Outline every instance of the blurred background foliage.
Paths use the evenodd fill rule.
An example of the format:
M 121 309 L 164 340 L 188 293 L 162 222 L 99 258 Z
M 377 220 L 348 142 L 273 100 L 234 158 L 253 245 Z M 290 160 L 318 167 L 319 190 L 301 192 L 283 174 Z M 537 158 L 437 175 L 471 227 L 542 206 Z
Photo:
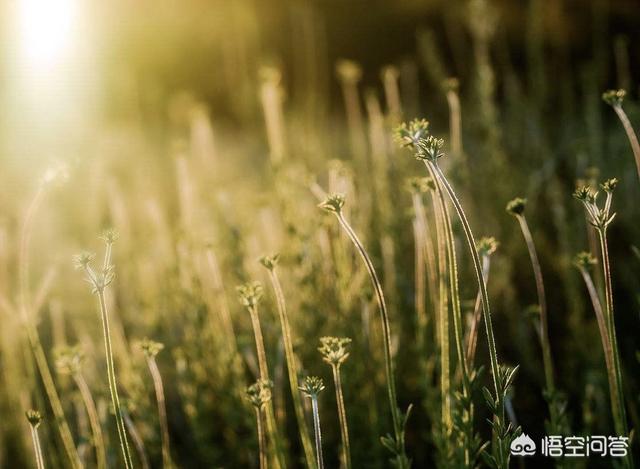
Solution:
M 152 389 L 143 358 L 131 344 L 146 336 L 166 344 L 157 359 L 165 380 L 173 456 L 181 467 L 249 467 L 258 461 L 253 415 L 241 392 L 255 378 L 256 366 L 249 317 L 235 299 L 234 285 L 253 278 L 268 281 L 256 258 L 276 250 L 284 256 L 281 269 L 302 374 L 331 375 L 316 350 L 320 335 L 351 336 L 354 350 L 343 369 L 355 467 L 388 467 L 378 437 L 389 429 L 381 368 L 380 332 L 367 274 L 333 222 L 317 210 L 313 186 L 346 193 L 348 214 L 380 269 L 391 306 L 401 404 L 417 406 L 408 426 L 408 445 L 415 467 L 430 467 L 435 458 L 431 431 L 437 423 L 437 381 L 428 372 L 438 352 L 434 344 L 420 348 L 416 341 L 411 197 L 405 188 L 406 177 L 423 175 L 423 168 L 391 144 L 390 131 L 402 118 L 427 117 L 436 135 L 449 135 L 449 110 L 443 81 L 450 76 L 459 79 L 464 153 L 441 163 L 461 194 L 477 235 L 494 235 L 501 243 L 493 262 L 490 283 L 499 356 L 509 364 L 522 364 L 513 397 L 514 413 L 528 435 L 544 435 L 543 373 L 535 332 L 527 315 L 536 301 L 534 281 L 521 235 L 503 206 L 514 196 L 529 197 L 527 214 L 540 255 L 549 297 L 550 332 L 559 389 L 567 394 L 574 434 L 611 434 L 606 378 L 594 315 L 577 271 L 570 265 L 573 254 L 590 247 L 582 208 L 570 197 L 577 179 L 618 177 L 621 182 L 613 203 L 618 215 L 610 233 L 618 327 L 630 421 L 639 428 L 637 339 L 640 303 L 639 184 L 626 137 L 613 111 L 600 99 L 604 89 L 622 87 L 629 91 L 624 107 L 638 128 L 640 10 L 636 0 L 482 1 L 226 0 L 84 2 L 77 10 L 66 57 L 53 65 L 23 62 L 18 2 L 3 10 L 0 136 L 0 277 L 1 314 L 0 467 L 27 467 L 32 463 L 24 411 L 33 405 L 44 412 L 43 445 L 50 467 L 64 467 L 64 457 L 19 320 L 11 306 L 16 299 L 22 220 L 40 177 L 50 165 L 65 163 L 69 180 L 50 188 L 33 224 L 30 247 L 31 290 L 47 298 L 33 314 L 52 369 L 54 347 L 79 342 L 87 353 L 86 374 L 108 432 L 110 462 L 117 466 L 118 454 L 106 384 L 97 311 L 81 275 L 72 269 L 71 255 L 85 248 L 97 249 L 100 230 L 112 225 L 122 233 L 114 251 L 117 276 L 112 295 L 118 376 L 153 465 L 162 459 Z M 288 438 L 292 468 L 300 457 L 273 297 L 268 289 L 263 319 L 279 421 Z M 70 380 L 57 374 L 56 382 L 75 435 L 89 466 L 93 465 L 86 420 Z M 361 119 L 351 128 L 345 117 L 345 80 L 335 68 L 341 59 L 352 59 L 362 68 L 356 94 Z M 325 392 L 322 403 L 327 465 L 338 467 L 339 434 L 332 392 Z M 477 292 L 469 260 L 460 243 L 461 289 L 467 313 Z M 274 140 L 264 128 L 269 111 L 282 119 Z M 477 426 L 487 438 L 486 411 L 478 404 Z M 225 334 L 227 307 L 236 336 Z M 401 101 L 395 115 L 392 91 L 397 84 Z M 486 347 L 481 333 L 478 357 L 486 363 Z

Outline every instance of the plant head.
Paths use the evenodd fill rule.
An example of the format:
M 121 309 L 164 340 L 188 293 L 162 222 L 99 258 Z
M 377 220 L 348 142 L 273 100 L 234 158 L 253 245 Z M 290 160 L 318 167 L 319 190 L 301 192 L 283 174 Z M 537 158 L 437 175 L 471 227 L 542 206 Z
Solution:
M 444 145 L 444 140 L 430 135 L 428 137 L 422 138 L 418 141 L 416 154 L 415 155 L 416 159 L 429 161 L 435 163 L 440 157 L 444 156 L 442 149 Z
M 321 203 L 317 206 L 327 211 L 332 213 L 339 214 L 345 202 L 345 196 L 342 194 L 331 194 Z
M 478 253 L 481 257 L 489 256 L 496 251 L 499 244 L 494 237 L 483 237 L 478 241 L 476 246 Z
M 42 416 L 40 412 L 36 410 L 30 409 L 25 414 L 28 421 L 33 428 L 38 428 L 38 427 L 41 423 L 43 419 Z
M 577 188 L 573 193 L 573 197 L 585 203 L 595 203 L 597 199 L 598 192 L 590 186 L 584 185 Z
M 90 264 L 95 257 L 95 253 L 87 252 L 86 251 L 79 254 L 73 256 L 74 266 L 78 269 L 82 269 L 87 270 L 90 266 Z
M 627 92 L 623 89 L 619 89 L 615 90 L 608 90 L 603 93 L 602 98 L 606 103 L 612 106 L 620 106 L 624 100 Z
M 143 352 L 146 358 L 154 359 L 159 352 L 164 349 L 164 344 L 151 340 L 145 337 L 145 338 L 138 342 L 138 346 Z
M 275 268 L 279 263 L 280 254 L 274 254 L 269 256 L 267 255 L 260 258 L 259 261 L 262 265 L 270 271 L 273 271 Z
M 56 358 L 55 361 L 56 367 L 60 373 L 72 375 L 80 372 L 85 358 L 85 356 L 80 346 L 76 345 L 74 346 L 63 347 L 56 350 L 54 354 Z
M 443 79 L 442 85 L 445 92 L 457 92 L 459 89 L 459 80 L 454 77 L 450 77 L 444 80 Z
M 322 337 L 320 340 L 320 346 L 318 349 L 323 357 L 323 360 L 333 366 L 339 366 L 348 358 L 349 354 L 347 347 L 351 342 L 351 338 L 326 337 Z
M 351 60 L 345 59 L 341 59 L 336 62 L 336 73 L 339 79 L 346 83 L 355 84 L 359 82 L 362 77 L 362 68 L 355 62 Z
M 259 379 L 253 384 L 247 387 L 245 391 L 246 396 L 253 406 L 260 409 L 271 400 L 272 395 L 271 390 L 273 386 L 272 382 L 268 380 L 261 380 Z
M 299 388 L 306 396 L 311 398 L 316 399 L 320 393 L 325 389 L 322 379 L 316 376 L 309 376 L 304 379 L 303 384 Z
M 252 281 L 236 287 L 240 303 L 249 308 L 253 308 L 259 304 L 263 295 L 263 288 L 262 284 L 258 281 Z
M 527 203 L 527 199 L 525 198 L 517 197 L 508 202 L 506 206 L 506 211 L 512 215 L 519 216 L 523 214 Z
M 394 139 L 398 142 L 400 146 L 405 147 L 417 146 L 419 141 L 420 140 L 428 135 L 429 122 L 424 119 L 415 119 L 407 123 L 401 123 L 394 131 Z
M 116 242 L 119 237 L 119 233 L 114 229 L 107 229 L 101 234 L 100 239 L 103 240 L 108 246 Z
M 407 179 L 406 185 L 408 190 L 413 194 L 420 193 L 425 193 L 431 190 L 435 190 L 435 183 L 431 177 L 412 177 Z
M 598 260 L 589 252 L 584 251 L 578 253 L 574 258 L 574 265 L 580 269 L 589 270 L 591 266 L 596 265 Z
M 601 184 L 600 187 L 607 193 L 612 193 L 615 189 L 618 183 L 619 182 L 617 178 L 610 178 Z

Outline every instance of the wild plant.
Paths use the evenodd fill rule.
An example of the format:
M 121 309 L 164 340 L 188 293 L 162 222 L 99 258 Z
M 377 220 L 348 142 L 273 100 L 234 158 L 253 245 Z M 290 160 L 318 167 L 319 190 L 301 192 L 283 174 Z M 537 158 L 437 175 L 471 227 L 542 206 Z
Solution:
M 495 468 L 508 468 L 510 456 L 509 444 L 519 431 L 506 421 L 505 412 L 505 400 L 518 368 L 499 367 L 487 290 L 482 273 L 482 266 L 472 231 L 461 204 L 452 187 L 436 162 L 444 155 L 442 151 L 444 140 L 428 135 L 428 122 L 424 120 L 415 120 L 408 124 L 403 124 L 396 130 L 396 136 L 402 145 L 413 148 L 415 158 L 423 162 L 434 178 L 443 187 L 452 203 L 461 222 L 469 250 L 472 256 L 476 277 L 482 295 L 483 316 L 487 336 L 494 390 L 494 394 L 483 388 L 486 401 L 494 415 L 492 423 L 493 435 L 492 453 L 483 452 L 483 456 L 487 464 Z
M 162 444 L 162 451 L 163 467 L 168 468 L 173 467 L 170 449 L 169 429 L 168 424 L 164 388 L 162 378 L 156 360 L 157 354 L 164 348 L 164 344 L 145 338 L 139 342 L 138 346 L 142 350 L 152 377 L 157 403 Z
M 626 93 L 625 89 L 620 89 L 616 90 L 609 90 L 602 94 L 603 100 L 613 108 L 622 124 L 630 144 L 634 157 L 639 178 L 640 178 L 640 145 L 638 138 L 628 117 L 622 106 Z
M 268 368 L 263 336 L 258 311 L 258 307 L 263 296 L 263 288 L 261 282 L 253 281 L 236 287 L 241 304 L 246 307 L 250 315 L 254 336 L 259 369 L 259 379 L 265 382 L 271 382 Z M 286 464 L 283 451 L 277 429 L 272 399 L 266 404 L 267 430 L 272 446 L 275 457 L 276 464 L 283 469 L 286 467 Z
M 482 311 L 482 299 L 480 289 L 478 291 L 475 302 L 466 342 L 467 344 L 467 361 L 470 367 L 473 367 L 477 345 L 478 327 L 479 327 Z M 494 237 L 483 237 L 478 242 L 476 247 L 482 262 L 482 273 L 485 284 L 487 284 L 489 279 L 490 265 L 490 256 L 496 251 L 499 244 Z
M 605 286 L 605 322 L 608 336 L 612 351 L 612 363 L 615 374 L 616 392 L 611 396 L 615 430 L 620 436 L 628 436 L 628 431 L 624 398 L 622 374 L 615 326 L 612 279 L 607 238 L 607 230 L 617 214 L 611 212 L 613 193 L 618 183 L 617 178 L 610 178 L 599 186 L 606 194 L 605 204 L 598 205 L 598 191 L 589 186 L 580 187 L 574 193 L 575 198 L 581 201 L 588 215 L 589 221 L 596 229 L 598 233 L 601 254 L 603 275 Z M 630 468 L 633 464 L 631 458 L 627 458 L 626 463 Z
M 75 261 L 76 267 L 83 270 L 86 275 L 86 279 L 92 287 L 92 292 L 97 296 L 102 322 L 102 328 L 107 366 L 107 374 L 111 398 L 114 409 L 120 445 L 126 469 L 133 469 L 133 464 L 127 439 L 127 435 L 121 408 L 117 384 L 109 320 L 109 314 L 105 295 L 107 287 L 112 283 L 115 277 L 115 269 L 112 263 L 112 248 L 119 235 L 113 230 L 107 230 L 101 237 L 105 244 L 105 253 L 101 268 L 95 271 L 91 264 L 96 255 L 89 253 L 83 253 L 76 256 Z
M 268 467 L 267 448 L 266 438 L 263 426 L 263 420 L 264 408 L 271 400 L 271 389 L 273 386 L 272 382 L 259 379 L 257 381 L 246 389 L 246 395 L 253 406 L 256 414 L 256 420 L 259 448 L 259 465 L 260 469 L 265 469 Z
M 322 379 L 315 376 L 308 376 L 305 379 L 299 389 L 308 397 L 311 399 L 312 405 L 312 410 L 314 425 L 314 430 L 316 450 L 316 464 L 319 469 L 324 469 L 322 449 L 322 442 L 318 398 L 319 394 L 325 389 Z
M 542 352 L 546 388 L 543 393 L 549 407 L 549 420 L 547 424 L 547 431 L 551 434 L 568 434 L 568 424 L 565 413 L 566 405 L 565 399 L 555 386 L 554 369 L 548 327 L 548 313 L 542 271 L 534 241 L 524 212 L 527 204 L 527 199 L 516 197 L 506 205 L 506 211 L 517 219 L 528 251 L 533 271 L 538 299 L 539 314 L 536 318 L 536 329 Z
M 74 346 L 64 348 L 56 351 L 56 366 L 59 372 L 71 376 L 80 393 L 84 405 L 88 416 L 96 452 L 97 465 L 98 469 L 107 469 L 107 463 L 106 448 L 98 412 L 92 394 L 82 372 L 82 367 L 85 360 L 85 356 L 80 346 Z
M 36 214 L 50 185 L 57 179 L 65 175 L 61 171 L 52 169 L 47 171 L 40 181 L 36 192 L 25 213 L 20 232 L 20 243 L 18 257 L 18 273 L 19 281 L 17 309 L 20 317 L 25 327 L 29 344 L 32 352 L 56 421 L 57 428 L 60 434 L 65 452 L 73 469 L 80 469 L 82 465 L 66 416 L 51 373 L 38 331 L 33 318 L 36 304 L 31 304 L 29 269 L 29 246 L 32 233 L 32 225 Z
M 348 425 L 344 401 L 340 370 L 341 365 L 345 362 L 349 355 L 347 347 L 351 342 L 351 338 L 323 337 L 320 340 L 320 345 L 319 349 L 324 361 L 331 366 L 335 389 L 342 443 L 342 463 L 344 468 L 351 469 L 351 456 Z
M 38 432 L 38 428 L 43 420 L 41 414 L 36 410 L 30 410 L 26 412 L 26 417 L 30 425 L 31 434 L 33 443 L 37 469 L 43 469 L 45 468 L 43 456 Z
M 410 462 L 406 454 L 404 440 L 405 425 L 410 413 L 411 405 L 404 415 L 398 407 L 393 361 L 391 351 L 391 335 L 389 317 L 382 287 L 370 257 L 353 229 L 343 215 L 342 211 L 345 201 L 344 195 L 334 194 L 329 196 L 318 206 L 335 215 L 341 226 L 356 248 L 366 267 L 373 285 L 379 309 L 382 329 L 385 361 L 385 369 L 388 395 L 394 430 L 394 435 L 389 434 L 381 438 L 383 445 L 392 452 L 394 465 L 400 468 L 406 468 L 410 466 Z
M 271 283 L 275 294 L 284 346 L 290 389 L 292 397 L 301 440 L 308 468 L 313 468 L 314 464 L 313 449 L 308 431 L 301 399 L 299 393 L 298 372 L 290 325 L 287 312 L 285 298 L 279 278 L 276 269 L 279 262 L 279 254 L 269 256 L 265 256 L 260 259 L 260 263 L 268 270 Z

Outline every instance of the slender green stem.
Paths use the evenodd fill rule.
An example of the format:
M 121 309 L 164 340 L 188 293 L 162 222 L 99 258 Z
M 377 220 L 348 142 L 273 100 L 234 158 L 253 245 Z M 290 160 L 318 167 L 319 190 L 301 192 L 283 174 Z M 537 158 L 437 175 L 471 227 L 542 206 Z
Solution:
M 607 371 L 612 411 L 612 415 L 616 415 L 618 411 L 618 393 L 616 373 L 613 364 L 613 352 L 609 338 L 607 325 L 601 303 L 596 288 L 589 272 L 584 267 L 578 267 L 582 276 L 588 291 L 594 310 L 596 317 L 601 338 Z
M 45 468 L 39 436 L 36 426 L 31 425 L 31 434 L 34 447 L 34 452 L 36 461 L 37 469 L 43 469 Z
M 323 457 L 322 450 L 322 443 L 319 411 L 318 406 L 318 401 L 317 396 L 312 396 L 312 409 L 314 425 L 314 430 L 316 450 L 316 464 L 319 469 L 324 469 Z
M 163 383 L 161 375 L 154 357 L 148 357 L 147 360 L 148 367 L 152 376 L 157 402 L 162 443 L 162 451 L 163 465 L 165 469 L 173 467 L 173 463 L 171 458 L 169 432 Z
M 467 361 L 470 368 L 474 364 L 477 345 L 478 329 L 482 312 L 482 299 L 480 290 L 479 289 L 476 298 L 472 320 L 469 330 L 467 341 Z M 490 258 L 487 254 L 482 257 L 482 271 L 485 284 L 488 282 L 490 269 Z
M 262 412 L 260 408 L 256 407 L 255 409 L 256 413 L 257 431 L 258 435 L 259 451 L 259 465 L 260 469 L 266 469 L 268 466 L 267 458 L 266 439 L 262 421 Z
M 614 414 L 614 419 L 616 431 L 619 435 L 628 436 L 628 431 L 624 401 L 622 382 L 622 375 L 618 348 L 615 327 L 612 283 L 610 269 L 610 264 L 608 248 L 606 237 L 606 228 L 602 228 L 598 230 L 600 243 L 603 271 L 603 275 L 605 283 L 605 315 L 607 326 L 609 339 L 612 350 L 612 361 L 616 379 L 617 394 L 616 398 L 618 409 Z
M 439 167 L 434 163 L 426 161 L 427 166 L 432 168 L 438 179 L 442 184 L 451 200 L 463 227 L 469 250 L 472 256 L 475 271 L 482 298 L 483 314 L 489 349 L 491 369 L 496 396 L 501 401 L 499 394 L 502 386 L 494 335 L 487 289 L 482 273 L 482 266 L 479 254 L 476 248 L 474 236 L 464 211 L 453 189 Z M 504 403 L 499 401 L 499 406 L 500 418 L 504 418 Z
M 449 329 L 447 278 L 446 237 L 440 201 L 434 192 L 432 195 L 432 200 L 436 222 L 436 236 L 438 248 L 439 307 L 438 326 L 438 333 L 440 345 L 440 380 L 442 407 L 441 413 L 442 423 L 447 433 L 452 427 L 452 421 L 450 387 L 450 362 Z
M 256 345 L 256 354 L 257 352 L 260 379 L 266 381 L 270 381 L 269 373 L 267 364 L 265 347 L 257 309 L 257 306 L 250 306 L 249 311 L 253 328 Z M 266 404 L 267 430 L 274 449 L 276 463 L 283 469 L 287 466 L 286 465 L 278 433 L 273 406 L 273 401 L 271 400 Z
M 127 439 L 126 430 L 120 406 L 112 347 L 109 324 L 109 318 L 103 289 L 98 289 L 97 293 L 98 297 L 101 314 L 107 366 L 107 370 L 110 393 L 114 409 L 119 439 L 125 465 L 125 469 L 132 469 L 133 465 Z
M 543 355 L 543 360 L 546 384 L 548 391 L 553 392 L 555 389 L 553 364 L 548 329 L 548 318 L 546 298 L 541 268 L 534 242 L 528 224 L 524 215 L 515 215 L 518 221 L 527 247 L 533 269 L 540 311 L 540 327 L 538 331 Z
M 293 343 L 284 294 L 275 268 L 271 268 L 269 272 L 270 279 L 275 293 L 278 309 L 283 339 L 287 369 L 292 397 L 301 440 L 308 468 L 314 468 L 315 464 L 313 453 L 313 449 L 305 418 L 299 389 L 298 376 L 298 372 L 296 364 L 296 359 L 293 347 Z
M 380 312 L 383 336 L 386 375 L 389 401 L 392 417 L 396 441 L 399 442 L 401 437 L 402 426 L 398 408 L 396 390 L 391 349 L 391 336 L 389 318 L 383 292 L 382 287 L 372 262 L 358 237 L 340 211 L 336 215 L 341 225 L 355 246 L 363 261 L 367 269 L 373 285 L 375 292 Z M 402 450 L 404 454 L 404 448 Z
M 96 453 L 97 465 L 98 469 L 107 469 L 106 448 L 98 414 L 93 397 L 84 377 L 80 372 L 76 372 L 72 376 L 75 383 L 79 390 L 89 418 L 89 422 L 92 430 L 93 437 Z
M 351 456 L 349 436 L 348 425 L 341 381 L 340 370 L 339 365 L 332 365 L 332 369 L 336 395 L 336 399 L 338 410 L 342 442 L 342 453 L 343 467 L 346 469 L 351 469 Z

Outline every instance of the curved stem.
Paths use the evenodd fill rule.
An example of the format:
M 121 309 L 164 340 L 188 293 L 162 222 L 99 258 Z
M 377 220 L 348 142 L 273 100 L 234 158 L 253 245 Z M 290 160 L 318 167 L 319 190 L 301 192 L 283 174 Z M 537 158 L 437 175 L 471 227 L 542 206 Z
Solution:
M 478 329 L 482 312 L 482 308 L 481 304 L 482 300 L 480 291 L 479 289 L 476 298 L 472 320 L 469 330 L 467 341 L 467 361 L 470 367 L 472 367 L 474 363 L 477 346 Z M 490 257 L 486 255 L 482 257 L 482 271 L 485 284 L 488 283 L 490 268 Z
M 538 299 L 540 311 L 540 323 L 539 336 L 541 343 L 546 384 L 549 392 L 555 391 L 553 365 L 548 330 L 548 319 L 546 298 L 541 268 L 534 242 L 526 219 L 524 215 L 515 215 L 518 221 L 527 247 L 533 269 Z
M 367 269 L 373 285 L 375 292 L 380 312 L 383 336 L 385 363 L 385 369 L 387 381 L 388 394 L 396 441 L 400 441 L 401 428 L 401 424 L 397 402 L 396 390 L 391 349 L 391 337 L 389 319 L 387 309 L 381 284 L 379 280 L 371 260 L 356 234 L 341 213 L 337 213 L 336 215 L 341 225 L 355 246 L 363 261 Z
M 336 394 L 336 399 L 338 411 L 342 441 L 342 454 L 343 464 L 345 469 L 351 469 L 351 457 L 348 425 L 343 395 L 339 365 L 332 365 L 332 369 Z
M 97 293 L 99 301 L 99 305 L 101 313 L 107 368 L 108 379 L 110 392 L 116 418 L 117 429 L 122 453 L 126 469 L 132 469 L 133 465 L 128 444 L 125 426 L 121 411 L 117 386 L 111 339 L 110 335 L 109 320 L 104 291 L 99 289 Z
M 279 279 L 275 269 L 269 269 L 269 275 L 276 297 L 283 339 L 289 382 L 297 421 L 301 440 L 308 468 L 313 468 L 315 465 L 313 454 L 313 449 L 305 418 L 299 389 L 298 374 L 291 332 L 286 307 L 285 299 Z
M 147 362 L 152 378 L 157 402 L 162 443 L 162 449 L 163 465 L 165 469 L 173 467 L 170 451 L 170 443 L 166 407 L 163 385 L 161 375 L 154 357 L 147 358 Z
M 137 452 L 139 460 L 143 469 L 150 469 L 150 465 L 147 457 L 143 441 L 132 420 L 127 411 L 123 408 L 123 417 L 126 427 L 127 428 Z
M 89 388 L 83 376 L 79 372 L 72 375 L 74 381 L 79 390 L 88 415 L 90 424 L 92 431 L 96 453 L 97 465 L 98 469 L 107 469 L 106 449 L 97 409 Z
M 640 144 L 631 123 L 621 105 L 614 105 L 613 108 L 618 116 L 623 126 L 629 140 L 635 160 L 639 178 L 640 178 Z

